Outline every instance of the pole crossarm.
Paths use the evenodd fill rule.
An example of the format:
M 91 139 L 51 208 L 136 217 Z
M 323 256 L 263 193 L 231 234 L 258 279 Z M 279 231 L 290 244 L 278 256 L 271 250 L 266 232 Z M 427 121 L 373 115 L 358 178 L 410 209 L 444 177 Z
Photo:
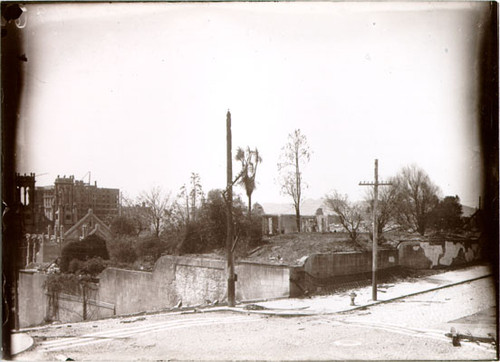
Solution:
M 394 183 L 382 181 L 378 182 L 366 182 L 364 181 L 359 183 L 359 186 L 392 186 L 393 184 Z

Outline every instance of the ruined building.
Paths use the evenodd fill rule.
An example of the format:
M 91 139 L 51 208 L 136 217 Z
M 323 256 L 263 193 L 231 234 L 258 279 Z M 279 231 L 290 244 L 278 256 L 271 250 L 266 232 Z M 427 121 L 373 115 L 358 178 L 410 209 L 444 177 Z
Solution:
M 97 183 L 89 184 L 79 180 L 75 180 L 73 176 L 57 177 L 53 185 L 39 187 L 35 187 L 35 174 L 26 175 L 16 174 L 16 202 L 22 206 L 23 220 L 26 232 L 33 233 L 46 232 L 49 225 L 52 230 L 68 230 L 87 214 L 91 208 L 92 213 L 108 225 L 113 218 L 119 214 L 120 203 L 119 196 L 119 189 L 97 187 Z
M 97 181 L 92 185 L 79 180 L 75 180 L 74 176 L 62 177 L 58 176 L 55 181 L 53 186 L 41 187 L 36 189 L 37 193 L 40 193 L 39 199 L 43 204 L 44 215 L 50 220 L 54 222 L 54 227 L 58 227 L 63 226 L 65 230 L 69 229 L 88 213 L 89 209 L 92 209 L 94 214 L 102 220 L 109 224 L 113 218 L 119 214 L 120 201 L 119 198 L 119 189 L 105 188 L 101 188 L 97 187 Z

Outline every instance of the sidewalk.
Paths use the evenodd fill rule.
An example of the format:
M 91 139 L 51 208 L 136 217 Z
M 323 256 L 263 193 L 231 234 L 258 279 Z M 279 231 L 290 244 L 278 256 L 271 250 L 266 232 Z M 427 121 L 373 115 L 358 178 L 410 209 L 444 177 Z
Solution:
M 312 297 L 313 298 L 295 298 L 275 300 L 254 303 L 250 304 L 248 303 L 239 305 L 232 310 L 245 310 L 245 312 L 254 313 L 280 315 L 304 315 L 327 314 L 338 313 L 366 307 L 372 305 L 387 302 L 396 299 L 473 280 L 489 276 L 491 272 L 490 268 L 486 266 L 474 266 L 458 270 L 445 272 L 427 277 L 423 277 L 414 281 L 386 284 L 382 283 L 378 285 L 377 292 L 377 301 L 372 301 L 372 287 L 368 286 L 350 290 L 332 295 Z M 351 304 L 351 299 L 349 295 L 352 291 L 356 294 L 354 307 Z
M 11 355 L 15 355 L 28 349 L 32 346 L 34 342 L 32 338 L 28 334 L 24 333 L 15 333 L 11 334 Z

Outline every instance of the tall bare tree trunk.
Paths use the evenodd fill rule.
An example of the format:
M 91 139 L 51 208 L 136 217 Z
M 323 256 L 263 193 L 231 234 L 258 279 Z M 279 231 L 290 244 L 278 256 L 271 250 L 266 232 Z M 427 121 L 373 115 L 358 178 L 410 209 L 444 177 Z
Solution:
M 296 150 L 295 153 L 296 176 L 296 189 L 297 199 L 295 203 L 296 215 L 296 219 L 297 229 L 300 234 L 301 230 L 300 209 L 301 190 L 300 173 L 299 167 L 299 163 L 298 150 Z

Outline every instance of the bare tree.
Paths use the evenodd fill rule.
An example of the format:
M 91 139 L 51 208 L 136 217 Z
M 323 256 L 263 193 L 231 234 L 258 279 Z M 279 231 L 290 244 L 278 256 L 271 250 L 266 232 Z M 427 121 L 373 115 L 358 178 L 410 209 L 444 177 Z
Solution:
M 192 172 L 190 178 L 190 182 L 188 187 L 185 183 L 181 188 L 177 198 L 183 200 L 176 203 L 177 209 L 175 210 L 179 213 L 183 207 L 185 214 L 186 215 L 182 215 L 186 223 L 196 220 L 197 212 L 198 208 L 200 207 L 203 200 L 204 196 L 201 183 L 201 179 L 198 173 Z M 181 203 L 185 205 L 181 208 Z
M 185 203 L 184 210 L 185 208 L 185 217 L 186 223 L 190 223 L 190 212 L 189 193 L 188 189 L 184 183 L 180 190 L 178 197 L 178 198 L 183 200 Z M 178 204 L 179 204 L 180 207 L 180 201 Z
M 158 237 L 163 229 L 164 226 L 170 216 L 171 211 L 170 198 L 170 194 L 163 191 L 160 186 L 156 186 L 147 191 L 143 191 L 139 197 L 139 202 L 143 203 L 144 207 L 144 211 L 147 218 L 155 235 Z
M 397 188 L 390 186 L 392 187 L 387 187 L 379 188 L 378 194 L 377 217 L 377 229 L 378 235 L 382 235 L 384 231 L 388 231 L 387 227 L 393 220 L 395 222 L 398 197 Z M 368 206 L 368 213 L 373 214 L 374 194 L 373 187 L 366 191 L 365 200 Z M 390 183 L 394 184 L 396 182 L 392 179 L 389 179 Z
M 251 198 L 252 194 L 256 187 L 255 179 L 258 165 L 262 162 L 262 159 L 257 148 L 251 150 L 248 146 L 245 152 L 242 148 L 237 148 L 236 160 L 241 162 L 242 167 L 241 178 L 239 182 L 245 189 L 248 200 L 248 215 L 251 216 L 252 206 L 251 202 Z
M 145 206 L 122 193 L 121 198 L 121 207 L 120 212 L 121 216 L 125 217 L 133 221 L 136 229 L 136 234 L 139 235 L 144 231 L 148 229 L 149 225 L 149 221 L 147 219 L 145 210 Z
M 342 195 L 335 191 L 330 195 L 326 195 L 324 199 L 327 207 L 338 215 L 341 224 L 348 233 L 351 240 L 355 242 L 357 238 L 359 229 L 363 220 L 362 213 L 362 209 L 360 205 L 349 201 L 347 195 Z
M 432 182 L 427 174 L 424 170 L 413 164 L 402 169 L 394 179 L 394 187 L 397 193 L 396 207 L 397 217 L 399 224 L 413 231 L 416 231 L 422 235 L 424 235 L 427 225 L 429 215 L 439 202 L 438 194 L 440 189 Z
M 291 196 L 295 207 L 297 230 L 301 232 L 300 211 L 300 207 L 302 200 L 302 192 L 307 186 L 303 180 L 301 169 L 310 159 L 311 152 L 307 142 L 306 136 L 301 133 L 300 129 L 296 129 L 294 132 L 288 135 L 288 141 L 282 149 L 280 160 L 278 164 L 278 170 L 280 174 L 279 182 L 281 186 L 281 190 L 282 194 Z
M 203 197 L 203 192 L 201 183 L 201 179 L 199 175 L 199 174 L 193 172 L 191 173 L 190 182 L 190 190 L 189 194 L 191 201 L 191 215 L 194 222 L 196 220 L 197 208 L 197 202 L 198 200 L 201 206 L 201 200 Z

